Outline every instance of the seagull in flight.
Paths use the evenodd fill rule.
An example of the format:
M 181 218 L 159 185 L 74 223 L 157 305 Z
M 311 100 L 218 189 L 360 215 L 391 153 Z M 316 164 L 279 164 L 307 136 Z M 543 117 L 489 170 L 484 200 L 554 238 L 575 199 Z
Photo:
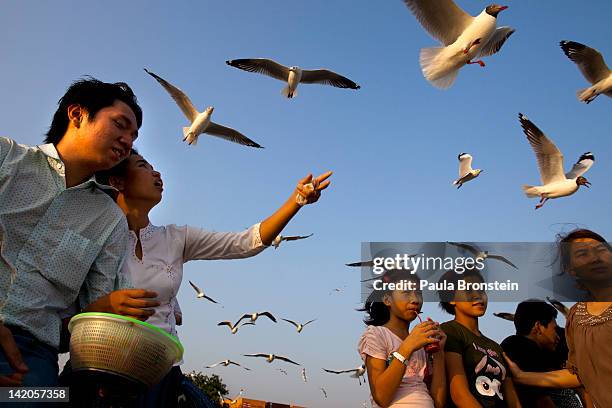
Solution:
M 258 318 L 260 316 L 264 316 L 268 318 L 274 322 L 277 323 L 277 321 L 275 317 L 269 312 L 265 311 L 263 312 L 247 313 L 242 316 L 238 321 L 239 322 L 244 319 L 250 319 L 250 322 L 254 323 Z
M 307 369 L 303 368 L 302 369 L 301 373 L 303 381 L 306 383 L 307 383 L 306 370 Z
M 569 313 L 569 309 L 564 304 L 557 300 L 553 298 L 547 296 L 546 298 L 548 302 L 567 318 L 567 317 Z
M 203 112 L 199 112 L 185 93 L 162 78 L 146 69 L 144 70 L 160 83 L 170 95 L 190 122 L 190 127 L 183 127 L 183 141 L 185 141 L 190 145 L 196 145 L 198 138 L 201 134 L 207 134 L 221 138 L 232 142 L 251 147 L 261 148 L 262 146 L 248 138 L 239 132 L 231 128 L 220 125 L 211 121 L 211 117 L 214 110 L 212 106 L 207 107 Z
M 459 178 L 452 183 L 457 186 L 457 190 L 465 183 L 478 177 L 483 170 L 481 169 L 472 169 L 471 165 L 472 163 L 472 156 L 467 153 L 461 153 L 458 155 L 459 165 Z
M 305 239 L 310 237 L 314 234 L 310 233 L 312 234 L 305 236 L 284 236 L 279 234 L 273 241 L 272 244 L 275 248 L 276 249 L 279 247 L 282 241 L 291 241 Z
M 492 55 L 498 52 L 509 37 L 516 31 L 512 28 L 505 26 L 496 28 L 498 14 L 509 7 L 495 4 L 488 5 L 477 17 L 469 15 L 451 0 L 404 0 L 404 2 L 426 31 L 433 37 L 442 43 L 442 47 L 421 48 L 420 55 L 420 64 L 424 76 L 435 88 L 446 89 L 453 84 L 457 76 L 459 69 L 468 64 L 478 64 L 482 67 L 486 66 L 481 58 Z
M 314 319 L 310 320 L 305 323 L 302 324 L 288 319 L 281 318 L 281 320 L 285 321 L 295 326 L 297 330 L 297 333 L 300 333 L 306 325 L 315 321 L 317 319 Z
M 281 368 L 276 369 L 285 375 L 288 375 L 287 371 Z
M 339 88 L 360 89 L 360 86 L 351 80 L 334 72 L 327 69 L 305 70 L 295 66 L 287 67 L 270 59 L 260 58 L 252 59 L 238 59 L 226 61 L 226 64 L 246 71 L 263 74 L 287 83 L 287 86 L 280 93 L 289 99 L 297 96 L 297 88 L 300 83 L 310 84 L 314 83 L 334 86 Z
M 493 259 L 498 260 L 507 264 L 516 269 L 519 269 L 512 262 L 503 256 L 499 255 L 491 254 L 487 251 L 483 251 L 479 248 L 475 246 L 463 243 L 452 242 L 448 242 L 448 244 L 452 245 L 472 253 L 474 258 L 480 258 L 484 260 L 487 259 Z
M 341 370 L 332 370 L 323 368 L 323 370 L 329 373 L 339 374 L 346 373 L 352 373 L 351 377 L 356 378 L 359 380 L 359 384 L 361 385 L 361 377 L 365 375 L 366 371 L 366 367 L 365 365 L 361 365 L 361 366 L 353 369 Z
M 515 315 L 511 313 L 503 312 L 499 312 L 497 313 L 493 313 L 493 315 L 499 318 L 510 321 L 514 321 Z
M 204 294 L 203 290 L 196 285 L 191 281 L 188 282 L 195 291 L 197 295 L 196 295 L 198 299 L 206 299 L 211 302 L 214 303 L 218 304 L 218 302 L 209 297 Z
M 603 57 L 599 51 L 580 43 L 572 41 L 561 41 L 560 45 L 563 51 L 568 58 L 578 65 L 578 67 L 585 78 L 593 86 L 577 91 L 577 96 L 579 100 L 588 104 L 594 100 L 598 95 L 603 94 L 612 98 L 612 70 L 610 70 L 605 62 Z
M 253 325 L 256 323 L 250 322 L 246 322 L 242 324 L 241 325 L 239 321 L 243 319 L 239 319 L 235 324 L 233 324 L 229 321 L 224 321 L 217 323 L 219 324 L 216 325 L 221 326 L 225 325 L 229 327 L 231 331 L 231 334 L 236 334 L 239 328 L 240 327 L 246 325 Z
M 217 366 L 222 365 L 225 367 L 229 366 L 231 364 L 239 366 L 248 371 L 250 371 L 250 369 L 246 367 L 244 367 L 237 363 L 231 360 L 227 359 L 225 360 L 224 360 L 208 366 L 205 367 L 208 368 L 213 368 Z
M 322 387 L 320 387 L 321 391 L 323 392 L 324 398 L 327 398 L 327 394 L 326 390 Z
M 589 187 L 591 183 L 586 178 L 582 176 L 594 163 L 594 157 L 592 153 L 588 152 L 582 155 L 577 162 L 568 173 L 564 174 L 563 165 L 563 156 L 561 152 L 553 142 L 534 124 L 524 115 L 519 112 L 519 119 L 524 132 L 536 156 L 540 173 L 542 184 L 541 186 L 536 186 L 524 185 L 523 190 L 528 197 L 540 197 L 540 201 L 536 208 L 537 209 L 541 208 L 547 200 L 571 195 L 577 191 L 581 185 Z
M 257 353 L 255 354 L 244 354 L 244 356 L 255 357 L 264 357 L 269 362 L 267 363 L 271 363 L 275 360 L 280 360 L 296 365 L 300 365 L 300 364 L 286 357 L 273 354 Z

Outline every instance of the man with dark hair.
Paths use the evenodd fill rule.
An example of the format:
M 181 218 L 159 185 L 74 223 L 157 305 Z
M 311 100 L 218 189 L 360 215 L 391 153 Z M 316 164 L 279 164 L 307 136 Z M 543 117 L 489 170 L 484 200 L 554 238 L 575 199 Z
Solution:
M 0 137 L 0 386 L 53 386 L 57 384 L 58 365 L 57 360 L 61 323 L 59 313 L 78 301 L 78 306 L 87 311 L 101 311 L 124 314 L 143 319 L 151 313 L 145 309 L 157 303 L 142 298 L 154 297 L 155 293 L 139 289 L 116 290 L 130 287 L 129 280 L 118 274 L 126 254 L 128 229 L 124 215 L 104 191 L 110 187 L 99 184 L 94 177 L 95 172 L 111 168 L 127 157 L 142 123 L 142 112 L 131 89 L 124 83 L 105 83 L 93 78 L 85 78 L 72 84 L 60 101 L 46 140 L 51 143 L 34 147 L 21 145 L 8 138 Z
M 529 371 L 542 372 L 560 369 L 556 353 L 559 342 L 558 327 L 556 322 L 557 310 L 549 304 L 539 299 L 529 299 L 518 304 L 515 314 L 514 323 L 516 330 L 516 335 L 509 336 L 500 344 L 505 352 L 522 370 Z M 519 398 L 523 407 L 543 408 L 566 407 L 581 407 L 574 392 L 570 390 L 554 390 L 517 384 L 516 387 Z

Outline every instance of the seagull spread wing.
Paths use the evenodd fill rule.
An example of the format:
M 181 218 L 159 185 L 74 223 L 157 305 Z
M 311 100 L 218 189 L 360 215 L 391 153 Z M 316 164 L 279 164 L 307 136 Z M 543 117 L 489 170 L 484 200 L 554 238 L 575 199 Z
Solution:
M 482 47 L 479 53 L 479 57 L 484 57 L 492 55 L 498 52 L 504 44 L 509 37 L 515 32 L 514 28 L 506 26 L 498 27 L 493 34 L 489 39 Z
M 460 163 L 459 164 L 459 176 L 460 178 L 471 172 L 472 170 L 471 163 L 472 165 L 472 156 L 468 154 L 462 154 L 459 159 Z
M 194 282 L 189 281 L 189 283 L 199 296 L 203 292 L 200 288 L 193 283 Z
M 596 50 L 583 44 L 572 41 L 561 41 L 560 46 L 568 58 L 577 64 L 584 77 L 592 84 L 593 84 L 603 79 L 609 75 L 610 71 L 604 60 L 603 56 Z
M 220 364 L 224 363 L 223 362 L 219 362 L 208 366 L 205 367 L 207 368 L 213 368 L 219 365 Z
M 300 365 L 300 364 L 286 357 L 276 355 L 275 358 L 295 365 Z
M 308 238 L 314 234 L 310 233 L 312 234 L 305 236 L 291 236 L 283 237 L 283 240 L 290 241 L 303 239 Z
M 259 73 L 284 81 L 288 81 L 289 72 L 288 68 L 270 59 L 258 58 L 254 59 L 238 59 L 226 61 L 227 64 L 234 67 L 250 72 Z
M 493 312 L 494 316 L 510 321 L 514 321 L 514 314 L 510 313 L 502 312 L 498 312 L 500 313 L 494 313 Z
M 374 265 L 374 261 L 372 260 L 370 261 L 364 261 L 352 263 L 345 264 L 346 266 L 355 267 L 371 267 Z
M 191 123 L 195 120 L 199 114 L 199 113 L 189 98 L 185 93 L 162 78 L 155 74 L 145 69 L 146 72 L 158 81 L 166 90 L 175 101 L 181 110 L 189 120 Z
M 565 316 L 567 317 L 569 310 L 564 304 L 553 298 L 547 297 L 548 302 L 552 304 L 555 308 Z
M 447 46 L 455 42 L 456 40 L 472 22 L 474 18 L 459 7 L 451 0 L 404 0 L 404 2 L 415 16 L 422 26 L 435 38 Z
M 315 83 L 329 85 L 340 88 L 360 89 L 360 86 L 351 80 L 332 71 L 325 69 L 319 69 L 315 70 L 302 70 L 302 76 L 300 80 L 301 83 Z
M 269 318 L 271 320 L 276 323 L 277 321 L 277 320 L 271 313 L 266 311 L 267 312 L 261 312 L 257 314 L 260 316 L 265 316 Z
M 213 122 L 210 122 L 209 126 L 205 129 L 205 133 L 222 138 L 229 141 L 243 145 L 252 147 L 261 148 L 262 146 L 253 141 L 234 129 L 223 126 Z
M 298 323 L 295 322 L 291 320 L 282 318 L 280 319 L 283 320 L 293 325 L 297 328 L 298 327 Z
M 523 114 L 519 114 L 519 119 L 524 132 L 536 155 L 542 183 L 545 185 L 553 182 L 566 180 L 563 168 L 563 155 L 553 142 L 534 124 Z
M 474 246 L 462 243 L 452 242 L 448 242 L 448 244 L 452 245 L 465 250 L 473 254 L 474 255 L 479 255 L 482 251 L 478 248 Z
M 219 303 L 208 296 L 204 295 L 203 297 L 209 301 L 213 303 L 217 303 L 215 304 Z
M 338 370 L 336 370 L 322 369 L 325 371 L 330 373 L 339 374 L 351 372 L 357 372 L 357 369 Z
M 572 168 L 565 176 L 569 179 L 577 178 L 587 172 L 594 163 L 594 156 L 590 153 L 585 153 L 579 158 L 578 162 L 574 164 Z
M 233 328 L 234 327 L 231 322 L 227 321 L 223 321 L 216 324 L 219 326 L 221 326 L 226 325 L 230 327 L 231 328 Z
M 302 326 L 305 326 L 309 324 L 310 323 L 314 322 L 316 319 L 311 319 L 313 320 L 310 320 L 303 324 Z
M 266 358 L 270 355 L 262 353 L 257 353 L 255 354 L 243 354 L 243 356 L 256 357 L 264 357 Z
M 499 255 L 488 255 L 487 258 L 495 259 L 505 263 L 515 268 L 516 269 L 518 269 L 512 262 L 503 256 Z

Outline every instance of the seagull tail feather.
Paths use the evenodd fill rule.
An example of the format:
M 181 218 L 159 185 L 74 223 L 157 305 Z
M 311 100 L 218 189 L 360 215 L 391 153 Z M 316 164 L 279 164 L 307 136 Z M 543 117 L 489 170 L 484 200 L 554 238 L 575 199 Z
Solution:
M 439 65 L 440 65 L 440 61 L 438 59 L 439 54 L 443 52 L 446 48 L 442 47 L 431 47 L 429 48 L 421 48 L 420 53 L 419 60 L 423 75 L 435 87 L 441 89 L 447 89 L 453 84 L 456 79 L 459 69 L 454 69 L 448 72 L 441 72 Z
M 587 103 L 587 104 L 591 102 L 597 95 L 593 86 L 588 88 L 586 88 L 578 90 L 576 94 L 578 99 L 583 102 Z
M 298 89 L 291 91 L 289 86 L 287 86 L 281 90 L 281 94 L 286 97 L 288 98 L 292 98 L 298 95 L 297 90 Z
M 534 186 L 527 185 L 523 185 L 522 188 L 527 197 L 532 198 L 541 196 L 540 195 L 538 188 Z
M 185 141 L 189 144 L 195 146 L 197 143 L 197 137 L 195 137 L 188 131 L 190 131 L 190 127 L 183 127 L 183 141 Z

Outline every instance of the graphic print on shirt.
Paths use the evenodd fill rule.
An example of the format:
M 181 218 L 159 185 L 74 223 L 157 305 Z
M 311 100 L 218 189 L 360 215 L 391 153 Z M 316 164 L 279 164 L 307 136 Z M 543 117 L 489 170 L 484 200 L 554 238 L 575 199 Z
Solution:
M 479 394 L 485 397 L 492 397 L 497 396 L 500 400 L 504 400 L 501 388 L 503 382 L 506 376 L 506 368 L 496 359 L 500 359 L 500 357 L 496 351 L 489 349 L 485 349 L 472 342 L 473 348 L 482 354 L 482 357 L 476 366 L 474 370 L 476 378 L 475 381 L 475 388 Z

